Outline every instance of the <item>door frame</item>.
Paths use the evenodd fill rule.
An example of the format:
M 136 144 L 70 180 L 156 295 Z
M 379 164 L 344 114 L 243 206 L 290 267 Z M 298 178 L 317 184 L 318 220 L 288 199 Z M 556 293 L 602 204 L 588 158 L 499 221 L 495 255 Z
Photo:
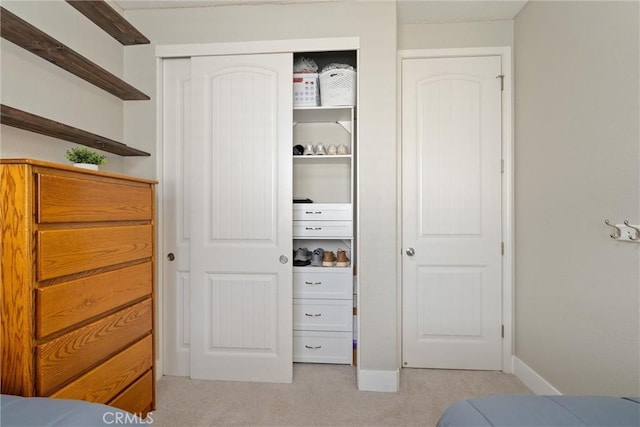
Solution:
M 155 107 L 156 131 L 156 178 L 158 182 L 156 192 L 156 201 L 158 208 L 156 214 L 156 252 L 158 261 L 155 268 L 156 286 L 155 344 L 156 381 L 163 377 L 163 355 L 165 343 L 163 338 L 165 317 L 164 309 L 165 297 L 164 264 L 165 260 L 164 233 L 165 222 L 162 202 L 164 198 L 163 146 L 164 142 L 163 125 L 163 61 L 167 59 L 202 56 L 297 52 L 360 50 L 360 37 L 337 37 L 331 38 L 297 39 L 204 43 L 174 44 L 157 45 L 155 49 L 156 65 L 156 103 Z M 358 353 L 357 369 L 360 369 L 360 353 Z M 359 214 L 356 202 L 356 219 Z M 360 241 L 356 239 L 356 249 Z
M 502 231 L 504 246 L 504 254 L 502 260 L 502 318 L 504 329 L 504 335 L 502 343 L 502 372 L 513 373 L 514 335 L 514 251 L 514 180 L 513 95 L 513 73 L 512 50 L 510 46 L 493 47 L 399 50 L 397 57 L 397 150 L 397 206 L 398 224 L 397 231 L 398 247 L 402 248 L 402 211 L 403 207 L 402 158 L 403 145 L 402 134 L 402 60 L 413 59 L 426 59 L 464 57 L 501 56 L 504 87 L 502 99 L 502 150 L 504 165 L 504 171 L 502 175 Z M 398 361 L 402 361 L 402 330 L 403 308 L 402 304 L 403 280 L 403 259 L 402 250 L 398 253 L 397 286 L 398 340 Z

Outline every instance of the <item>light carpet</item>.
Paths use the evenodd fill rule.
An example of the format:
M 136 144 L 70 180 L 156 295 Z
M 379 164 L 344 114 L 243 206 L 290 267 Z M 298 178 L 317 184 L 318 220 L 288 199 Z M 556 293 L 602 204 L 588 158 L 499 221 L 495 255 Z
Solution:
M 521 383 L 515 376 L 499 372 L 413 369 L 402 369 L 400 376 L 400 391 L 395 393 L 363 392 L 356 388 L 356 367 L 341 365 L 295 364 L 293 384 L 274 384 L 193 380 L 183 377 L 163 377 L 157 384 L 157 410 L 152 414 L 153 426 L 183 426 L 187 427 L 206 426 L 435 426 L 442 412 L 452 403 L 458 400 L 474 397 L 502 394 L 531 394 L 530 390 Z

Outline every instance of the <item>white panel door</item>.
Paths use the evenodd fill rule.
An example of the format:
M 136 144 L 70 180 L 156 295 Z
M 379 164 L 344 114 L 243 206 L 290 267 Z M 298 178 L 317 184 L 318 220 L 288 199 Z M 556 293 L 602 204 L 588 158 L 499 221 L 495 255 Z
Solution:
M 163 107 L 162 111 L 163 135 L 163 165 L 162 198 L 163 220 L 163 247 L 166 253 L 162 254 L 163 270 L 163 375 L 189 376 L 190 346 L 190 264 L 191 210 L 190 195 L 191 191 L 190 166 L 190 107 L 191 85 L 190 57 L 163 60 Z
M 500 370 L 502 361 L 501 310 L 501 92 L 500 84 L 501 60 L 499 56 L 461 58 L 404 59 L 402 63 L 403 223 L 403 365 L 409 367 Z
M 192 58 L 191 218 L 191 378 L 244 381 L 292 382 L 292 228 L 292 54 L 266 54 L 204 57 Z

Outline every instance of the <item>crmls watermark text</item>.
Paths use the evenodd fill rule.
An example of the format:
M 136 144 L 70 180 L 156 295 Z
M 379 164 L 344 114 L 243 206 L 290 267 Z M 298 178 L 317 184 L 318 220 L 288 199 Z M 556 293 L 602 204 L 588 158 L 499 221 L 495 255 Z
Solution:
M 138 424 L 143 425 L 148 424 L 152 424 L 153 420 L 152 413 L 147 414 L 146 418 L 142 418 L 142 413 L 134 413 L 134 414 L 122 412 L 106 412 L 103 416 L 103 422 L 108 425 L 133 425 Z

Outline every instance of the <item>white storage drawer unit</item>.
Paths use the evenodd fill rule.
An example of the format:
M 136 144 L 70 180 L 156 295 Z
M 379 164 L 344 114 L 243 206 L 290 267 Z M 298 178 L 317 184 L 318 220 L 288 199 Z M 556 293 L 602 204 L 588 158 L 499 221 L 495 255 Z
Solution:
M 320 220 L 325 221 L 352 221 L 352 204 L 330 203 L 313 203 L 309 204 L 293 204 L 293 221 L 316 221 Z
M 293 358 L 294 362 L 329 363 L 351 364 L 353 356 L 352 348 L 353 330 L 353 272 L 351 268 L 326 267 L 299 267 L 294 273 L 293 286 L 294 290 L 293 311 L 294 348 Z
M 294 331 L 293 336 L 293 362 L 348 364 L 352 364 L 352 351 L 353 345 L 352 336 L 352 332 L 331 332 L 309 331 Z
M 293 267 L 293 362 L 347 364 L 354 364 L 354 279 L 356 251 L 354 235 L 356 231 L 354 205 L 356 199 L 355 184 L 355 155 L 357 151 L 355 117 L 355 108 L 351 107 L 294 108 L 294 144 L 322 144 L 327 148 L 331 145 L 348 147 L 348 153 L 340 155 L 293 155 L 294 198 L 314 200 L 312 203 L 294 203 L 292 213 L 294 253 L 299 256 L 298 250 L 304 248 L 310 252 L 319 249 L 338 255 L 339 251 L 344 250 L 351 263 L 347 267 L 310 265 Z
M 293 306 L 293 326 L 294 330 L 317 331 L 334 331 L 351 332 L 353 323 L 353 305 L 351 300 L 311 299 L 294 299 Z
M 352 272 L 350 268 L 345 268 L 342 272 L 323 272 L 319 274 L 315 272 L 294 272 L 293 277 L 293 298 L 304 298 L 311 299 L 315 298 L 326 299 L 352 299 Z M 327 268 L 319 267 L 315 269 L 325 269 Z M 338 269 L 338 267 L 333 268 Z

